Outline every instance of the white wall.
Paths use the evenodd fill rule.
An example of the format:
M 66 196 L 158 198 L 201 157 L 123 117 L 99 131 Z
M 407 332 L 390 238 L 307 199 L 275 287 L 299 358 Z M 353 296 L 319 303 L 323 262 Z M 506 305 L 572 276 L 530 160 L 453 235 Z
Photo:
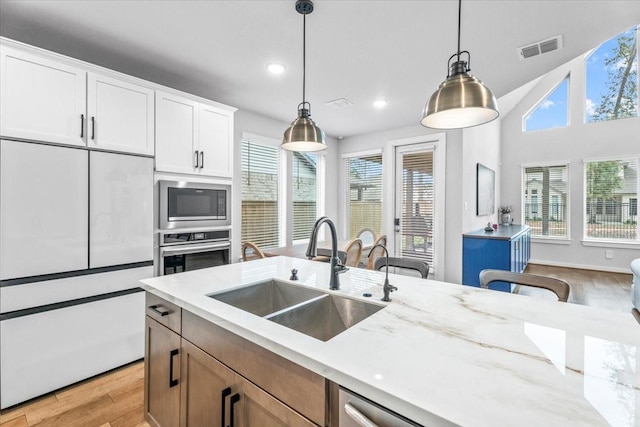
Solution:
M 234 174 L 232 184 L 232 241 L 231 260 L 235 263 L 241 256 L 241 177 L 242 165 L 241 144 L 243 133 L 248 133 L 278 140 L 282 139 L 284 132 L 290 124 L 271 119 L 239 109 L 235 114 L 234 121 Z M 330 172 L 336 168 L 338 153 L 335 138 L 327 137 L 327 149 L 323 153 L 326 157 L 326 168 L 325 215 L 333 218 L 337 218 L 338 202 L 337 191 L 338 179 L 337 174 Z M 288 194 L 287 206 L 292 207 L 291 195 Z
M 583 205 L 584 195 L 583 161 L 587 159 L 622 156 L 640 156 L 640 118 L 633 118 L 595 123 L 584 124 L 583 111 L 585 95 L 585 82 L 584 63 L 581 57 L 544 76 L 538 83 L 507 116 L 502 119 L 502 136 L 501 151 L 502 171 L 501 182 L 502 204 L 512 204 L 515 208 L 514 215 L 517 223 L 521 220 L 521 167 L 523 163 L 558 161 L 569 161 L 569 179 L 570 239 L 562 244 L 556 244 L 533 241 L 531 262 L 592 269 L 628 272 L 631 260 L 640 257 L 640 246 L 626 248 L 617 246 L 613 247 L 613 259 L 604 259 L 605 247 L 583 246 Z M 570 125 L 566 127 L 523 133 L 522 128 L 522 116 L 541 99 L 563 78 L 571 72 L 569 93 Z

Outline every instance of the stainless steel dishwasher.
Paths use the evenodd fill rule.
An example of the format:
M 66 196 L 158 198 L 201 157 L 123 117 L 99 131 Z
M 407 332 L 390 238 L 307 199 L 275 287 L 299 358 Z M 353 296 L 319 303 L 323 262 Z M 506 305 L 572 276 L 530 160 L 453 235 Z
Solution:
M 341 387 L 339 391 L 340 412 L 339 417 L 339 427 L 420 427 L 421 426 L 367 399 Z

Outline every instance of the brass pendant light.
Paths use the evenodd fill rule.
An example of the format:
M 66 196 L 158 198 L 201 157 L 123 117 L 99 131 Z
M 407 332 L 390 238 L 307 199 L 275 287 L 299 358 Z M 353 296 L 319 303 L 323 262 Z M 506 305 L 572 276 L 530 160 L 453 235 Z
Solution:
M 305 94 L 306 72 L 306 15 L 313 11 L 313 2 L 310 0 L 297 0 L 295 6 L 297 12 L 303 15 L 303 97 L 302 101 L 298 106 L 298 117 L 292 122 L 290 127 L 285 131 L 281 146 L 284 150 L 303 152 L 319 151 L 327 148 L 324 132 L 316 125 L 310 117 L 310 103 L 306 101 Z
M 460 44 L 461 0 L 459 0 L 458 29 L 458 52 L 449 58 L 447 78 L 430 98 L 425 107 L 421 124 L 429 128 L 446 129 L 466 128 L 490 122 L 499 116 L 496 99 L 492 92 L 478 79 L 470 74 L 470 55 L 468 51 L 460 51 Z M 461 55 L 467 53 L 467 61 L 461 60 Z M 457 56 L 456 62 L 450 62 Z

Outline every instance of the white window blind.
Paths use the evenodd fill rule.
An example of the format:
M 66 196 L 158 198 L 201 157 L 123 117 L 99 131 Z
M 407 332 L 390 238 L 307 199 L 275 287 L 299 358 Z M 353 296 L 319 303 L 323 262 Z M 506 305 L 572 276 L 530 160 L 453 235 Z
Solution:
M 242 208 L 241 237 L 243 242 L 248 241 L 254 242 L 260 247 L 277 247 L 279 243 L 279 215 L 278 211 L 279 163 L 279 148 L 247 141 L 242 141 Z
M 435 206 L 433 155 L 433 151 L 421 151 L 413 153 L 403 153 L 402 158 L 402 170 L 401 239 L 401 256 L 425 261 L 433 266 L 433 233 Z
M 316 219 L 317 219 L 317 162 L 318 158 L 317 154 L 309 153 L 293 152 L 292 179 L 293 219 L 293 240 L 308 239 Z
M 369 228 L 379 235 L 381 231 L 382 201 L 382 153 L 371 155 L 345 158 L 346 194 L 346 209 L 347 231 L 350 239 L 354 239 L 363 228 Z
M 532 236 L 539 236 L 568 238 L 568 213 L 567 209 L 568 193 L 568 164 L 548 166 L 531 166 L 523 167 L 523 180 L 524 186 L 523 193 L 523 208 L 525 223 L 531 227 Z
M 590 239 L 639 241 L 637 204 L 639 180 L 638 173 L 639 159 L 627 159 L 585 162 L 585 216 L 584 233 L 585 237 Z

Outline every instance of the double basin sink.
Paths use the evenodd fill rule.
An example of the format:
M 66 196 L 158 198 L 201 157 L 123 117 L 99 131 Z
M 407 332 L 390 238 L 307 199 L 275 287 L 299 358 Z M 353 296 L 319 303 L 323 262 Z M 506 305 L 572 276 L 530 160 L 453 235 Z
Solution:
M 324 292 L 318 290 L 273 279 L 216 294 L 208 295 L 212 298 L 320 340 L 327 341 L 385 307 L 380 305 Z

